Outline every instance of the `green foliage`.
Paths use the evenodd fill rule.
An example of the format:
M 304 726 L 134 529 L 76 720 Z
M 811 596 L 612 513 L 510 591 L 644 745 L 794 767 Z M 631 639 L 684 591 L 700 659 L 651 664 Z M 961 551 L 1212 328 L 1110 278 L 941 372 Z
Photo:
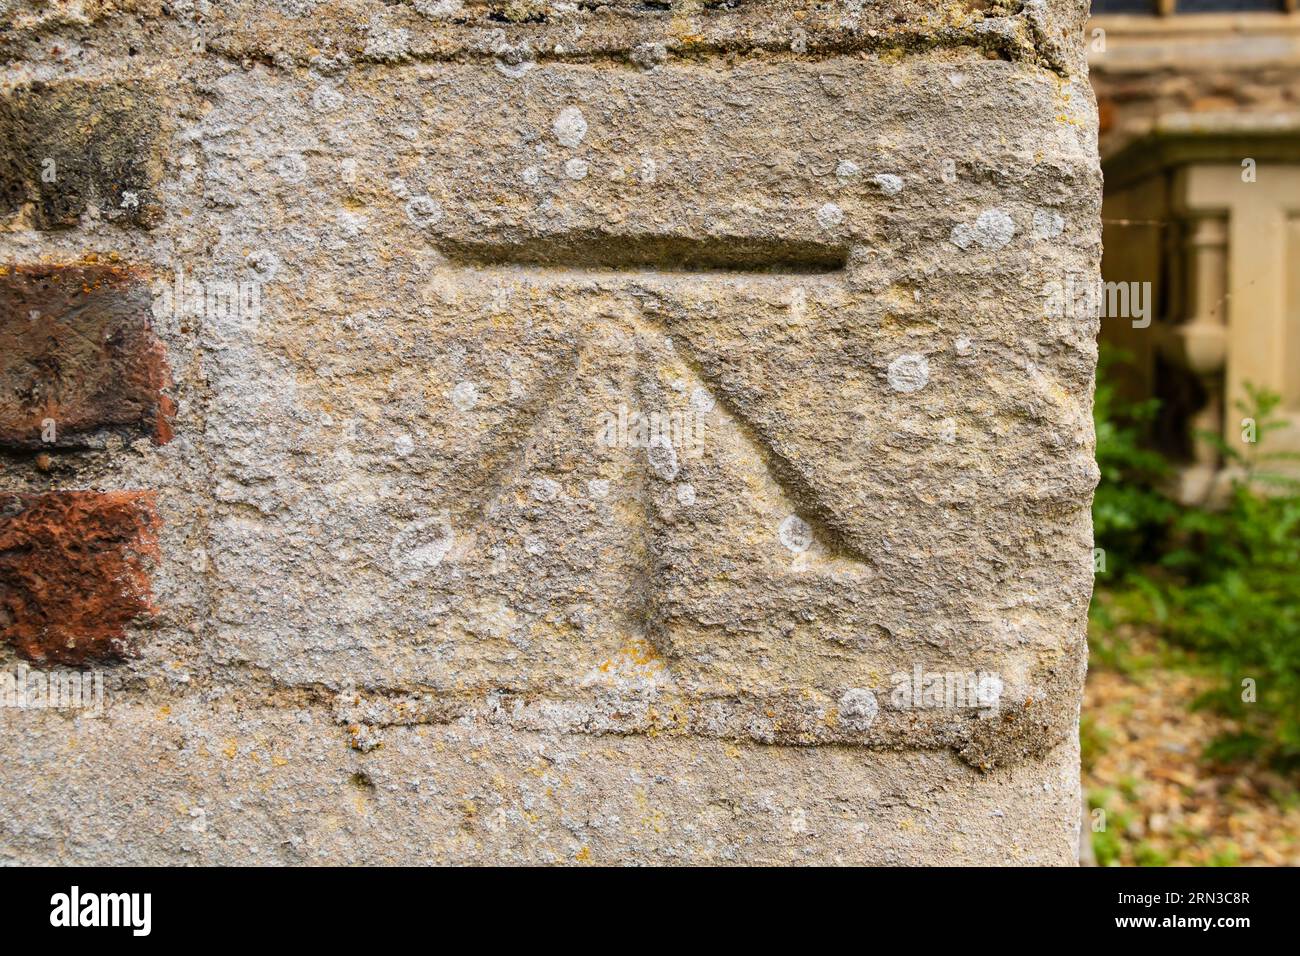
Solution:
M 1215 446 L 1236 476 L 1223 506 L 1180 508 L 1158 490 L 1165 471 L 1141 447 L 1141 423 L 1153 413 L 1145 405 L 1122 417 L 1117 411 L 1111 385 L 1098 385 L 1098 459 L 1103 473 L 1094 518 L 1099 546 L 1107 548 L 1108 570 L 1119 572 L 1097 580 L 1112 589 L 1109 601 L 1095 604 L 1094 621 L 1112 630 L 1117 615 L 1158 628 L 1165 636 L 1193 650 L 1220 675 L 1220 686 L 1197 702 L 1233 717 L 1237 731 L 1213 742 L 1207 755 L 1218 760 L 1261 759 L 1300 769 L 1300 481 L 1267 471 L 1269 464 L 1296 456 L 1260 451 L 1264 436 L 1286 425 L 1275 416 L 1279 397 L 1253 387 L 1237 409 L 1254 423 L 1256 442 L 1236 444 L 1209 433 L 1201 437 Z M 1110 562 L 1113 547 L 1124 562 Z
M 1098 866 L 1112 866 L 1121 864 L 1124 845 L 1121 836 L 1131 822 L 1131 815 L 1117 809 L 1112 811 L 1108 808 L 1116 802 L 1116 796 L 1112 791 L 1098 790 L 1089 792 L 1087 803 L 1090 811 L 1101 809 L 1106 815 L 1106 825 L 1104 829 L 1092 831 L 1091 835 L 1093 851 Z M 1090 826 L 1092 817 L 1090 813 L 1084 826 Z
M 1187 510 L 1176 526 L 1177 547 L 1167 555 L 1164 564 L 1178 573 L 1167 592 L 1173 609 L 1164 626 L 1170 637 L 1199 650 L 1221 673 L 1222 685 L 1199 701 L 1235 718 L 1240 730 L 1213 743 L 1210 755 L 1227 760 L 1260 755 L 1280 764 L 1300 766 L 1300 482 L 1261 471 L 1261 465 L 1289 456 L 1243 451 L 1220 442 L 1225 460 L 1241 470 L 1225 508 Z M 1259 438 L 1280 426 L 1273 416 L 1279 399 L 1272 393 L 1251 389 L 1250 400 L 1239 409 L 1256 422 Z M 1254 487 L 1268 480 L 1276 492 L 1263 495 Z
M 1090 714 L 1082 714 L 1080 720 L 1080 737 L 1081 763 L 1085 771 L 1090 771 L 1095 764 L 1098 757 L 1105 753 L 1113 735 L 1098 726 Z
M 1158 557 L 1159 549 L 1179 509 L 1158 489 L 1169 473 L 1169 466 L 1160 455 L 1144 447 L 1144 438 L 1159 407 L 1158 399 L 1124 404 L 1115 383 L 1126 357 L 1123 353 L 1102 350 L 1094 402 L 1094 420 L 1096 435 L 1096 458 L 1100 472 L 1100 482 L 1094 498 L 1093 517 L 1095 541 L 1106 551 L 1106 573 L 1123 579 Z

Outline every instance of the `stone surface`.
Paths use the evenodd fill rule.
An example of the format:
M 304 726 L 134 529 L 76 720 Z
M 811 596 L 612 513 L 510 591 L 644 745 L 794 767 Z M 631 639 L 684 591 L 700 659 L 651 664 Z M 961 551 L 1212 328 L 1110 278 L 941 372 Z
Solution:
M 739 3 L 612 4 L 280 2 L 161 15 L 152 4 L 82 4 L 64 17 L 20 3 L 9 14 L 7 83 L 113 81 L 126 73 L 158 86 L 170 133 L 152 230 L 85 215 L 76 230 L 39 231 L 20 208 L 0 248 L 14 262 L 112 252 L 160 277 L 153 320 L 175 377 L 176 439 L 165 446 L 109 439 L 38 462 L 13 454 L 0 480 L 23 489 L 155 488 L 161 555 L 151 579 L 158 614 L 134 627 L 140 655 L 110 672 L 105 716 L 22 712 L 4 745 L 13 783 L 0 798 L 0 852 L 20 861 L 104 860 L 120 826 L 141 834 L 126 855 L 138 862 L 1073 862 L 1077 840 L 1077 720 L 1091 573 L 1093 320 L 1044 315 L 1043 284 L 1096 271 L 1099 248 L 1095 109 L 1081 61 L 1083 4 Z M 249 287 L 234 309 L 177 308 L 179 282 Z M 73 771 L 48 771 L 70 734 L 81 758 Z M 77 839 L 56 839 L 75 813 Z

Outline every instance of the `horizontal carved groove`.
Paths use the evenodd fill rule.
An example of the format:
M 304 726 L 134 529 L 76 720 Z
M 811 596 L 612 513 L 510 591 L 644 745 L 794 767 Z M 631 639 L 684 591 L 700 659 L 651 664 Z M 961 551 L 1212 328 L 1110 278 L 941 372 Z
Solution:
M 823 274 L 844 270 L 848 259 L 848 247 L 798 240 L 774 240 L 733 237 L 698 239 L 675 236 L 621 235 L 592 231 L 532 237 L 518 240 L 486 241 L 441 240 L 439 249 L 453 261 L 468 265 L 523 265 L 570 269 L 605 269 L 674 272 L 741 272 L 775 274 Z

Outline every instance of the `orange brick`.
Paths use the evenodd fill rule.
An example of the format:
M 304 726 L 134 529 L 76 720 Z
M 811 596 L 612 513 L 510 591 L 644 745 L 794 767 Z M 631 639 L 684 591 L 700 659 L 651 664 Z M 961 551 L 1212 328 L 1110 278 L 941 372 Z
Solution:
M 113 492 L 74 491 L 37 494 L 0 494 L 0 635 L 30 661 L 71 665 L 119 661 L 134 654 L 126 629 L 131 622 L 153 612 L 148 568 L 158 555 L 157 534 L 158 522 L 152 492 Z

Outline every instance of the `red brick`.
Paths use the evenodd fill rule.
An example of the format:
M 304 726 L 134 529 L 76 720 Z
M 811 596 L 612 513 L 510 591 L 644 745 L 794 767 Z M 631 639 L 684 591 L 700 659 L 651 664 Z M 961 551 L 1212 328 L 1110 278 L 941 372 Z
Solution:
M 151 435 L 160 444 L 170 440 L 173 405 L 163 391 L 171 382 L 164 348 L 151 328 L 152 300 L 148 283 L 141 272 L 113 266 L 92 265 L 0 267 L 0 447 L 44 448 L 43 421 L 55 422 L 56 447 L 75 447 L 87 433 L 106 427 L 125 427 Z
M 32 662 L 72 665 L 119 661 L 135 654 L 125 630 L 130 623 L 153 612 L 148 568 L 158 557 L 157 525 L 153 492 L 113 492 L 73 491 L 38 494 L 0 494 L 0 636 Z

